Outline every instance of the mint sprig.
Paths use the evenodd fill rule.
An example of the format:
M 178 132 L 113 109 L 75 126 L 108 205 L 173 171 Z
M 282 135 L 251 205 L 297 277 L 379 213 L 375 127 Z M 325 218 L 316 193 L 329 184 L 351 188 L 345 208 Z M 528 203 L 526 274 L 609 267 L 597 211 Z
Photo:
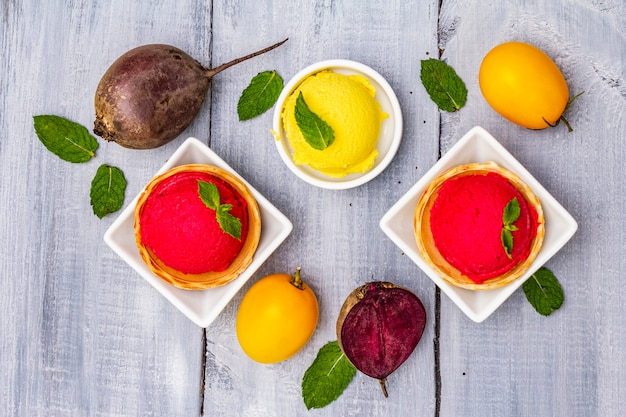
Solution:
M 241 240 L 241 233 L 242 225 L 240 219 L 230 214 L 232 208 L 232 204 L 221 204 L 219 191 L 215 184 L 203 181 L 198 181 L 198 189 L 199 195 L 204 204 L 210 209 L 214 210 L 216 215 L 216 219 L 220 227 L 223 231 L 236 239 Z
M 237 110 L 240 121 L 248 120 L 263 114 L 273 106 L 277 100 L 283 88 L 283 78 L 275 71 L 264 71 L 253 77 L 249 85 L 243 91 L 238 101 Z
M 420 79 L 431 99 L 442 110 L 450 112 L 457 111 L 465 105 L 468 91 L 463 81 L 457 74 L 453 68 L 444 62 L 433 58 L 421 61 Z
M 95 156 L 95 151 L 99 146 L 97 141 L 84 126 L 59 116 L 51 115 L 39 115 L 33 117 L 34 121 L 34 127 L 36 134 L 39 139 L 48 150 L 67 162 L 77 163 L 87 162 Z
M 561 307 L 564 300 L 564 295 L 563 290 L 559 282 L 553 273 L 545 267 L 541 267 L 525 282 L 522 287 L 526 297 L 530 304 L 534 307 L 536 311 L 542 315 L 547 316 Z
M 300 92 L 296 100 L 295 111 L 295 120 L 307 143 L 316 150 L 323 150 L 332 144 L 335 138 L 333 129 L 328 124 L 309 108 L 304 99 L 302 92 Z
M 324 407 L 337 399 L 353 379 L 356 374 L 356 369 L 345 356 L 341 350 L 336 340 L 328 343 L 320 349 L 315 359 L 309 368 L 305 372 L 302 383 L 302 394 L 305 405 L 307 409 Z
M 513 223 L 520 217 L 520 206 L 516 196 L 510 201 L 508 202 L 503 211 L 503 215 L 502 220 L 503 224 L 501 234 L 501 239 L 503 247 L 508 257 L 511 258 L 511 255 L 513 247 L 513 239 L 512 232 L 519 230 Z
M 123 173 L 119 168 L 106 164 L 102 164 L 98 169 L 91 183 L 90 196 L 91 204 L 94 214 L 101 219 L 106 215 L 118 211 L 123 205 L 125 191 L 127 183 Z

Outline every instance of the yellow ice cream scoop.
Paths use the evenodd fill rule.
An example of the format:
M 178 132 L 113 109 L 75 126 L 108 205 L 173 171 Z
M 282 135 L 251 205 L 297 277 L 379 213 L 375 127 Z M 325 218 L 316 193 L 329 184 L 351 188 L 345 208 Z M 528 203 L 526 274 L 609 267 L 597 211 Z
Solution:
M 361 173 L 369 171 L 373 166 L 378 154 L 376 146 L 380 134 L 381 122 L 389 116 L 381 110 L 381 106 L 375 98 L 375 87 L 362 75 L 345 75 L 325 70 L 307 77 L 291 94 L 285 102 L 282 112 L 282 123 L 289 143 L 294 151 L 293 160 L 297 165 L 305 165 L 330 177 L 340 178 L 352 173 Z M 295 113 L 296 101 L 301 93 L 309 109 L 331 127 L 334 133 L 334 141 L 327 147 L 321 150 L 316 149 L 308 143 L 296 121 Z

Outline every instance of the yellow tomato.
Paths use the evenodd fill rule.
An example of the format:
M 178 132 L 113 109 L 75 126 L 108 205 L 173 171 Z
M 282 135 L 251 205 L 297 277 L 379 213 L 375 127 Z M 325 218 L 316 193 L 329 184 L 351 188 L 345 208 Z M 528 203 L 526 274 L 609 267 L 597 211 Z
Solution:
M 501 115 L 512 122 L 531 129 L 542 129 L 557 123 L 561 117 L 567 105 L 569 96 L 567 83 L 557 66 L 544 52 L 534 46 L 520 42 L 509 42 L 497 46 L 487 53 L 481 64 L 479 72 L 479 82 L 481 91 L 488 104 Z
M 300 280 L 300 268 L 298 268 L 295 277 L 285 274 L 272 274 L 261 279 L 252 286 L 244 296 L 239 307 L 236 322 L 236 331 L 239 342 L 244 352 L 253 360 L 266 364 L 279 362 L 292 356 L 300 350 L 308 341 L 316 328 L 319 312 L 317 299 L 311 288 Z

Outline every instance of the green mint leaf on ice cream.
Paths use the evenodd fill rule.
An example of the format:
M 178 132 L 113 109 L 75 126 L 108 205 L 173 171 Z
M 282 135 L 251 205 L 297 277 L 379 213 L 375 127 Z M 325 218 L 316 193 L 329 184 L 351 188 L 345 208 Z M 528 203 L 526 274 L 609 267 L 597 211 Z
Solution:
M 518 219 L 520 215 L 520 207 L 519 202 L 517 198 L 513 198 L 505 207 L 503 214 L 503 225 L 510 225 Z
M 463 81 L 457 74 L 453 68 L 444 62 L 437 59 L 429 58 L 431 59 L 421 61 L 420 79 L 431 99 L 442 110 L 450 112 L 457 111 L 465 105 L 468 91 Z
M 199 194 L 204 204 L 209 208 L 213 210 L 217 210 L 220 204 L 220 196 L 219 192 L 217 188 L 214 184 L 203 181 L 198 181 Z
M 98 147 L 98 142 L 89 132 L 85 127 L 81 125 L 62 117 L 53 115 L 41 115 L 33 117 L 34 121 L 34 129 L 39 139 L 48 150 L 64 160 L 73 163 L 80 163 L 87 162 L 95 156 L 95 151 Z
M 503 228 L 501 232 L 501 238 L 502 244 L 506 253 L 509 258 L 511 258 L 511 254 L 513 245 L 513 237 L 511 231 L 505 228 Z
M 511 258 L 511 255 L 513 247 L 513 239 L 512 232 L 518 230 L 518 229 L 513 223 L 518 220 L 520 213 L 520 206 L 516 197 L 508 202 L 503 211 L 503 216 L 502 220 L 503 224 L 501 236 L 503 247 L 508 257 Z
M 522 287 L 527 299 L 537 312 L 542 315 L 547 316 L 561 307 L 564 300 L 564 295 L 562 287 L 553 273 L 545 267 L 541 267 L 525 282 Z
M 106 164 L 102 164 L 98 169 L 95 176 L 92 181 L 90 192 L 91 205 L 94 213 L 97 217 L 102 218 L 106 215 L 115 212 L 121 208 L 123 204 L 124 196 L 127 183 L 123 173 L 119 168 Z
M 322 119 L 316 114 L 310 110 L 303 97 L 302 92 L 300 92 L 296 100 L 295 111 L 295 119 L 298 126 L 301 131 L 306 142 L 312 147 L 317 150 L 323 150 L 332 144 L 335 138 L 333 129 Z
M 241 239 L 241 231 L 242 227 L 241 222 L 238 218 L 230 214 L 230 210 L 232 209 L 232 205 L 228 204 L 221 204 L 216 211 L 216 217 L 217 221 L 221 228 L 223 230 L 230 235 L 235 238 L 239 240 Z
M 219 191 L 215 184 L 203 181 L 198 181 L 198 189 L 199 195 L 203 203 L 210 209 L 215 211 L 217 221 L 221 229 L 226 233 L 239 240 L 241 239 L 241 235 L 242 227 L 240 219 L 229 213 L 233 206 L 229 204 L 221 204 Z
M 238 101 L 237 110 L 240 121 L 248 120 L 263 114 L 273 106 L 277 100 L 283 88 L 283 80 L 276 71 L 265 71 L 258 74 L 253 78 L 248 86 L 244 90 Z
M 324 407 L 337 399 L 353 379 L 356 374 L 356 369 L 345 356 L 341 350 L 336 340 L 328 343 L 320 349 L 315 359 L 312 364 L 305 372 L 302 383 L 302 394 L 305 405 L 308 409 Z

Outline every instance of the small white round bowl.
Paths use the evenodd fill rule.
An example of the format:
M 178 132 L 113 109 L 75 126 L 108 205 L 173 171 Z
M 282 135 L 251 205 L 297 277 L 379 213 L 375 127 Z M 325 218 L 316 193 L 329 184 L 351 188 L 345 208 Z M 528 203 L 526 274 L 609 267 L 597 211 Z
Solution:
M 397 97 L 389 84 L 381 75 L 371 68 L 363 64 L 348 60 L 335 59 L 323 61 L 310 65 L 299 72 L 288 82 L 278 99 L 275 108 L 273 118 L 273 129 L 276 135 L 276 143 L 279 154 L 285 163 L 294 174 L 308 183 L 318 187 L 335 190 L 352 188 L 364 184 L 379 175 L 390 163 L 398 150 L 402 136 L 403 122 L 400 106 Z M 281 118 L 282 110 L 285 102 L 302 81 L 311 75 L 324 70 L 328 70 L 345 75 L 361 75 L 366 77 L 372 84 L 376 90 L 375 99 L 380 103 L 382 111 L 388 114 L 388 118 L 384 119 L 381 125 L 380 135 L 376 147 L 378 151 L 378 155 L 371 170 L 364 173 L 354 173 L 341 178 L 330 177 L 305 165 L 296 165 L 293 160 L 293 151 L 286 136 Z

